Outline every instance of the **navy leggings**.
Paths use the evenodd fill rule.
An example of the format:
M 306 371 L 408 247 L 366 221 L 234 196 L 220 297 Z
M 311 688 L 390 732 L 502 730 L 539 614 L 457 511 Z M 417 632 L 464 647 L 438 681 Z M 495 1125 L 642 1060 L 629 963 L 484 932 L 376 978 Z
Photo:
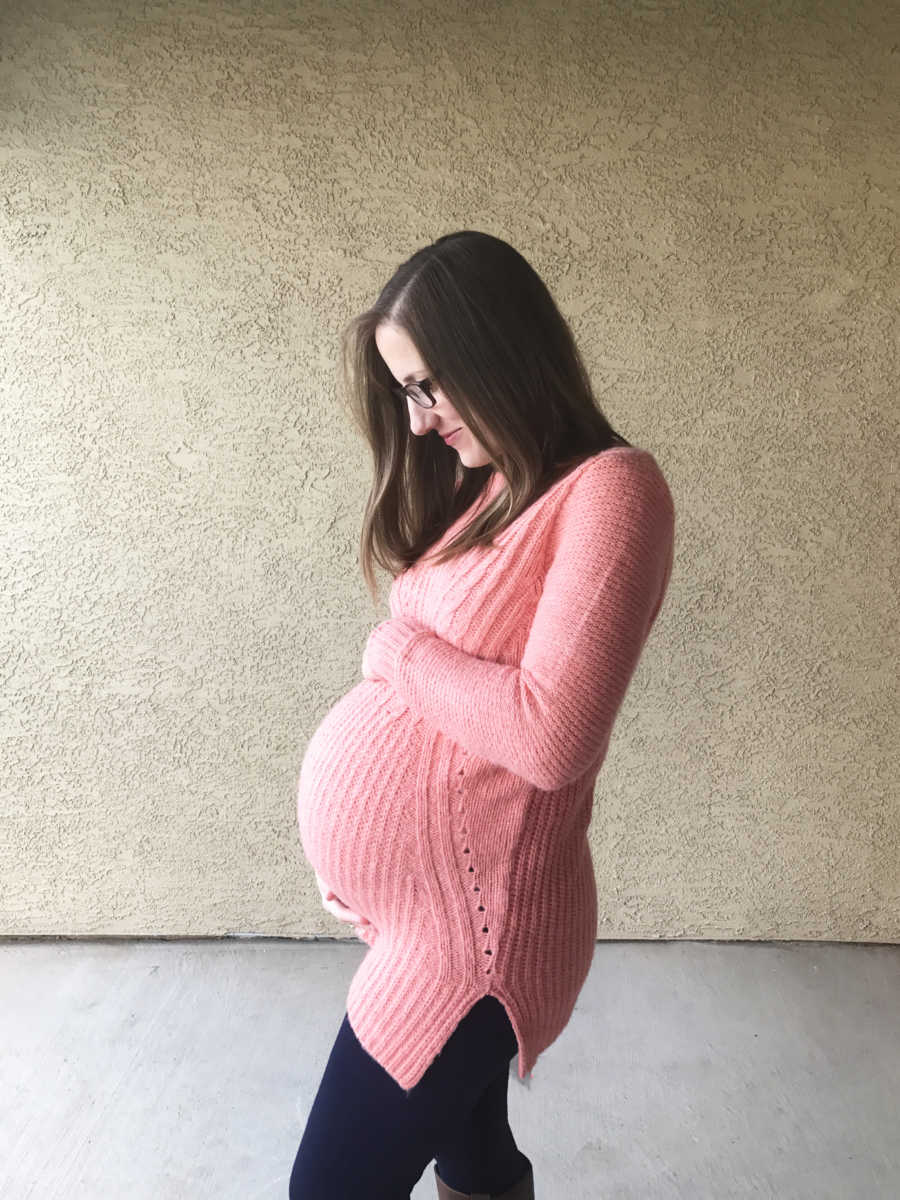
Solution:
M 459 1023 L 418 1083 L 407 1093 L 360 1044 L 345 1014 L 331 1051 L 300 1142 L 290 1180 L 289 1200 L 346 1200 L 353 1195 L 372 1200 L 409 1200 L 411 1191 L 433 1158 L 440 1176 L 451 1188 L 465 1193 L 475 1191 L 501 1194 L 524 1174 L 531 1161 L 519 1151 L 508 1123 L 507 1092 L 511 1058 L 517 1054 L 517 1041 L 505 1007 L 493 996 L 483 996 Z

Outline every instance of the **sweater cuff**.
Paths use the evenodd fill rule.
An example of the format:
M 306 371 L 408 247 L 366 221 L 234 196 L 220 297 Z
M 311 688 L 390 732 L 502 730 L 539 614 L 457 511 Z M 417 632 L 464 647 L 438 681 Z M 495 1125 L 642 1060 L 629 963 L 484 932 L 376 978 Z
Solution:
M 370 668 L 380 677 L 393 683 L 395 679 L 395 670 L 401 654 L 417 634 L 431 634 L 426 628 L 414 622 L 399 617 L 388 619 L 375 626 L 370 634 L 367 649 L 367 657 Z
M 444 650 L 454 653 L 459 653 L 430 629 L 423 627 L 416 627 L 396 652 L 392 666 L 391 682 L 397 695 L 412 708 L 417 709 L 412 697 L 419 691 L 422 678 L 441 662 Z M 422 716 L 423 712 L 417 711 L 417 715 Z

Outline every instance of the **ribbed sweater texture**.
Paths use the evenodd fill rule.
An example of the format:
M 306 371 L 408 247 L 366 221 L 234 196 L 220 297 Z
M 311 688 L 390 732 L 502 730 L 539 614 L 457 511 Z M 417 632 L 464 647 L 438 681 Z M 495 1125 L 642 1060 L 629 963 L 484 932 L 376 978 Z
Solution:
M 298 824 L 304 855 L 342 902 L 368 922 L 354 927 L 368 948 L 349 985 L 346 1015 L 363 1047 L 407 1093 L 416 1085 L 467 1011 L 489 993 L 505 1005 L 517 1037 L 519 1080 L 532 1075 L 537 1058 L 565 1029 L 591 966 L 597 932 L 597 891 L 588 837 L 595 782 L 607 751 L 613 724 L 667 590 L 673 564 L 675 504 L 654 455 L 639 446 L 616 446 L 583 460 L 541 495 L 487 546 L 435 566 L 424 557 L 394 578 L 389 599 L 391 617 L 373 627 L 365 647 L 363 679 L 331 708 L 306 745 L 297 788 Z M 496 470 L 475 502 L 437 541 L 443 546 L 506 484 Z

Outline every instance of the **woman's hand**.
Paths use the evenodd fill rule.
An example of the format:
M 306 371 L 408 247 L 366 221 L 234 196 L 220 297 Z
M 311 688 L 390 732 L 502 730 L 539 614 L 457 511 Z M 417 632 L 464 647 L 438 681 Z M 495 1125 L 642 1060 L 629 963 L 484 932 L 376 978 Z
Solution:
M 394 662 L 396 655 L 417 632 L 428 627 L 407 617 L 392 617 L 378 623 L 370 632 L 363 654 L 361 667 L 363 678 L 370 680 L 380 679 L 391 683 Z
M 364 649 L 361 666 L 361 672 L 364 679 L 371 680 L 381 678 L 376 673 L 372 663 L 372 640 L 371 633 Z
M 316 870 L 315 875 L 322 899 L 324 907 L 339 919 L 352 924 L 369 925 L 368 919 L 350 909 L 344 904 L 333 890 L 329 888 Z

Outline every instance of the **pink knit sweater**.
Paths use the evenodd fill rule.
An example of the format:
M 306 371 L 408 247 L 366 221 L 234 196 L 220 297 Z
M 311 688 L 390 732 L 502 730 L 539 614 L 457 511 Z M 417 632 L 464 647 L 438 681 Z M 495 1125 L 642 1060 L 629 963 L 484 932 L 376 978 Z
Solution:
M 588 836 L 595 779 L 606 754 L 613 724 L 668 586 L 673 561 L 674 504 L 665 478 L 651 453 L 639 447 L 615 447 L 584 460 L 534 502 L 494 542 L 437 567 L 422 559 L 393 579 L 389 619 L 374 626 L 365 648 L 364 678 L 329 711 L 308 744 L 300 771 L 297 796 L 300 839 L 308 861 L 345 905 L 364 918 L 355 931 L 370 945 L 348 987 L 347 1018 L 362 1045 L 406 1091 L 415 1086 L 463 1016 L 486 993 L 504 1003 L 517 1037 L 519 1080 L 531 1073 L 538 1056 L 564 1030 L 591 966 L 597 930 L 597 893 Z M 496 470 L 471 508 L 438 541 L 444 545 L 506 481 Z

